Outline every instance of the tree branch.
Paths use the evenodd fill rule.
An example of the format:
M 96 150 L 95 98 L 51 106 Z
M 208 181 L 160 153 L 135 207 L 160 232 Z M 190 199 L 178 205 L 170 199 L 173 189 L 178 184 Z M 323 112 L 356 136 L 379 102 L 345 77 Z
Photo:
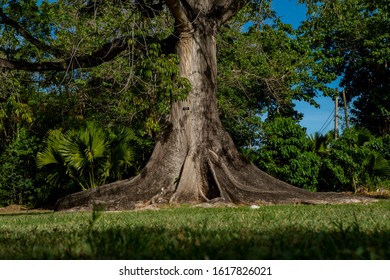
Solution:
M 210 15 L 218 20 L 218 26 L 220 26 L 227 22 L 229 20 L 245 6 L 251 0 L 216 0 L 212 10 L 211 9 Z
M 33 36 L 25 29 L 15 21 L 7 16 L 3 11 L 1 7 L 0 9 L 0 19 L 1 17 L 0 23 L 7 25 L 13 28 L 22 36 L 29 42 L 35 46 L 39 49 L 50 53 L 56 56 L 60 54 L 60 50 L 54 48 L 42 42 Z
M 179 31 L 184 32 L 190 32 L 192 29 L 191 19 L 192 17 L 192 10 L 189 9 L 192 8 L 187 6 L 189 5 L 184 5 L 182 0 L 164 0 L 165 3 L 171 12 L 176 22 L 176 27 Z
M 135 0 L 135 1 L 140 7 L 139 9 L 143 17 L 149 18 L 153 18 L 160 14 L 161 11 L 163 11 L 163 2 L 164 1 L 160 0 L 159 3 L 150 5 L 146 4 L 144 0 Z
M 11 70 L 22 70 L 34 72 L 40 72 L 56 70 L 57 71 L 65 71 L 69 69 L 88 68 L 97 66 L 109 61 L 110 61 L 127 48 L 127 43 L 128 37 L 122 37 L 115 40 L 102 46 L 102 48 L 96 51 L 90 55 L 77 56 L 53 62 L 30 62 L 23 60 L 8 60 L 0 58 L 0 68 L 3 68 Z

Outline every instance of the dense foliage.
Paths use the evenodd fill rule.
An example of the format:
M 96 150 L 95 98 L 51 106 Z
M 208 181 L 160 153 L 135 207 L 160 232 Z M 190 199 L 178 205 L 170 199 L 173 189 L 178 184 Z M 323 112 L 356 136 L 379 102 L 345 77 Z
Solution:
M 388 155 L 389 148 L 388 143 L 390 138 L 387 136 L 382 138 L 373 136 L 368 130 L 353 129 L 346 130 L 338 140 L 330 142 L 328 153 L 322 157 L 322 162 L 320 174 L 319 190 L 334 191 L 344 190 L 349 191 L 356 191 L 360 189 L 371 190 L 375 190 L 389 187 L 390 171 L 390 159 Z
M 96 6 L 78 1 L 44 1 L 39 5 L 34 1 L 3 1 L 1 8 L 0 58 L 46 62 L 52 55 L 67 57 L 90 52 L 116 37 L 123 38 L 124 51 L 108 63 L 93 68 L 73 70 L 70 64 L 68 71 L 50 71 L 42 73 L 32 73 L 21 71 L 1 71 L 0 98 L 0 130 L 1 176 L 0 183 L 1 197 L 0 204 L 28 204 L 32 206 L 55 203 L 57 199 L 65 194 L 106 182 L 135 175 L 148 160 L 156 138 L 166 123 L 166 116 L 171 102 L 184 97 L 190 88 L 188 81 L 178 76 L 178 58 L 172 54 L 163 54 L 161 41 L 167 34 L 166 16 L 152 20 L 144 20 L 138 8 L 124 3 L 120 7 L 105 1 Z M 84 127 L 91 121 L 99 124 L 98 129 L 104 132 L 103 165 L 111 166 L 109 170 L 100 166 L 93 172 L 87 168 L 74 168 L 69 165 L 70 157 L 58 158 L 57 166 L 42 163 L 42 157 L 38 157 L 38 165 L 45 168 L 37 169 L 35 156 L 53 150 L 53 135 L 65 131 L 69 143 L 78 138 L 80 146 L 88 145 L 82 135 Z M 113 161 L 121 148 L 122 155 L 127 154 L 122 161 L 131 162 L 131 168 L 120 169 Z M 25 30 L 44 43 L 46 47 L 38 46 L 17 34 Z M 80 155 L 85 155 L 83 147 L 79 147 Z M 123 135 L 126 126 L 131 134 Z M 150 42 L 151 34 L 156 38 Z
M 35 164 L 35 156 L 41 146 L 38 138 L 31 134 L 25 129 L 23 128 L 19 130 L 18 134 L 13 140 L 5 149 L 1 154 L 0 163 L 0 205 L 16 204 L 33 206 L 40 203 L 44 202 L 49 194 L 48 186 L 44 181 L 42 175 L 38 171 Z
M 375 137 L 368 130 L 354 129 L 345 130 L 336 141 L 331 132 L 326 135 L 316 135 L 308 137 L 303 128 L 293 119 L 285 118 L 278 118 L 271 122 L 265 123 L 260 138 L 260 146 L 255 149 L 245 150 L 245 152 L 252 161 L 265 171 L 274 176 L 292 184 L 309 190 L 326 191 L 373 191 L 390 188 L 390 168 L 389 145 L 390 137 Z
M 260 146 L 252 151 L 248 151 L 254 163 L 258 165 L 261 169 L 274 176 L 291 184 L 310 190 L 316 190 L 318 183 L 318 178 L 321 162 L 321 158 L 314 152 L 310 151 L 310 140 L 307 136 L 305 130 L 294 120 L 290 118 L 283 118 L 279 117 L 272 121 L 265 123 L 260 139 Z

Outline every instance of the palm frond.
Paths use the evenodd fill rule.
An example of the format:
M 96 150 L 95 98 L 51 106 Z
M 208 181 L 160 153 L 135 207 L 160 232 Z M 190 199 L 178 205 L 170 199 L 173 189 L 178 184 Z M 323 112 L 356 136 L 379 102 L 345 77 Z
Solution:
M 381 178 L 386 179 L 390 179 L 390 164 L 383 156 L 379 156 L 375 158 L 373 169 L 374 175 Z
M 39 169 L 46 168 L 49 173 L 45 180 L 50 184 L 59 187 L 64 177 L 66 177 L 68 171 L 65 162 L 64 158 L 60 151 L 60 147 L 64 137 L 60 130 L 50 130 L 48 134 L 46 141 L 47 146 L 43 152 L 38 152 L 36 158 L 36 164 Z
M 86 147 L 80 140 L 77 131 L 69 131 L 64 134 L 64 138 L 60 146 L 59 151 L 63 156 L 67 164 L 71 166 L 77 170 L 82 170 L 86 165 L 87 160 L 86 160 L 84 151 Z
M 361 129 L 356 129 L 357 137 L 357 145 L 360 147 L 364 145 L 371 140 L 372 136 L 369 130 L 364 128 L 359 128 Z
M 63 165 L 63 159 L 59 151 L 59 149 L 61 142 L 63 138 L 62 132 L 59 130 L 52 130 L 48 132 L 48 136 L 45 142 L 46 142 L 47 146 L 44 150 L 43 152 L 38 152 L 37 154 L 36 161 L 37 167 L 41 169 L 42 168 L 49 165 Z
M 105 157 L 107 150 L 108 144 L 107 137 L 107 133 L 103 129 L 99 127 L 94 123 L 88 123 L 86 129 L 80 133 L 80 141 L 87 147 L 84 151 L 85 155 L 90 163 L 91 163 L 96 159 L 100 158 Z

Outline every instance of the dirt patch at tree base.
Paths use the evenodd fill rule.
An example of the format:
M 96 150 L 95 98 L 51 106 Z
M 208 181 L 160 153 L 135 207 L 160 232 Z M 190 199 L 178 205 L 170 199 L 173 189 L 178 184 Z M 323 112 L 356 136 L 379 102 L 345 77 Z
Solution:
M 22 205 L 8 205 L 10 206 L 2 207 L 0 209 L 0 215 L 3 214 L 8 214 L 31 213 L 39 213 L 52 212 L 51 210 L 45 209 L 30 209 Z
M 370 197 L 376 199 L 390 199 L 390 191 L 386 189 L 380 189 L 376 191 L 369 191 L 363 190 L 356 192 L 359 194 Z
M 235 207 L 244 205 L 249 207 L 254 206 L 258 206 L 256 208 L 260 206 L 275 205 L 274 203 L 262 203 L 240 204 L 228 203 L 222 200 L 215 199 L 208 202 L 193 204 L 192 207 L 208 208 L 223 207 Z M 28 207 L 21 205 L 10 205 L 5 207 L 0 207 L 0 214 L 15 214 L 44 213 L 48 213 L 53 212 L 53 210 L 40 208 L 36 209 L 29 209 Z M 386 190 L 381 190 L 372 192 L 362 191 L 358 192 L 358 197 L 363 196 L 368 198 L 368 200 L 364 202 L 356 200 L 356 201 L 351 200 L 349 203 L 369 203 L 374 202 L 385 199 L 390 199 L 390 191 Z M 159 210 L 162 208 L 166 208 L 169 204 L 158 205 L 156 204 L 149 204 L 139 203 L 133 210 L 137 211 L 148 210 Z M 319 202 L 315 203 L 304 203 L 300 202 L 295 204 L 323 204 Z M 353 194 L 347 192 L 342 194 L 351 195 Z M 174 207 L 175 203 L 169 206 Z M 80 211 L 87 210 L 81 208 Z M 76 212 L 78 210 L 72 209 Z M 345 202 L 343 203 L 348 204 L 348 203 Z

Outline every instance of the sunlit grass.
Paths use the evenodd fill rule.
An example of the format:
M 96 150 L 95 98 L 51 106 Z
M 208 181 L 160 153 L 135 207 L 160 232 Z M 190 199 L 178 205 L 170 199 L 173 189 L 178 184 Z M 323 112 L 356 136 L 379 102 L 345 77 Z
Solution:
M 279 206 L 265 206 L 254 210 L 247 207 L 227 208 L 194 208 L 190 207 L 170 208 L 155 211 L 58 213 L 6 215 L 0 215 L 0 258 L 5 259 L 388 259 L 390 255 L 390 200 L 364 205 L 321 205 L 313 206 L 301 205 Z

